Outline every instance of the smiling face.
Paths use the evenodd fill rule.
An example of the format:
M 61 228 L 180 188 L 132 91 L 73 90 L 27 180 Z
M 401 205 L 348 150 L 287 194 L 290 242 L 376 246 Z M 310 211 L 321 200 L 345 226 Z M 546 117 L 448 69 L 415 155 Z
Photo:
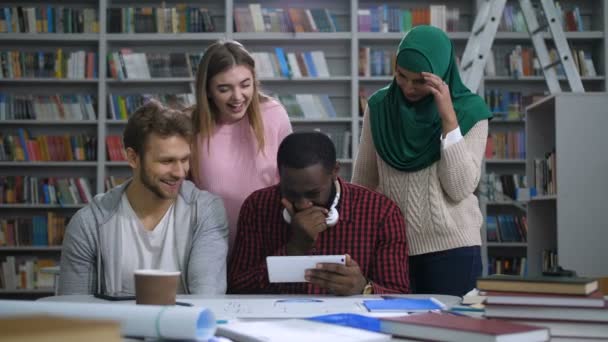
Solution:
M 242 119 L 246 114 L 255 91 L 253 74 L 249 67 L 242 65 L 235 65 L 227 70 L 219 73 L 212 77 L 209 82 L 207 94 L 219 113 L 219 120 L 221 123 L 228 124 L 236 122 Z
M 417 102 L 425 97 L 430 94 L 430 92 L 425 85 L 425 82 L 421 74 L 410 71 L 397 65 L 395 70 L 396 78 L 396 82 L 400 88 L 404 96 L 408 101 L 413 102 Z
M 162 137 L 153 133 L 148 136 L 144 151 L 142 156 L 137 155 L 131 148 L 127 152 L 129 161 L 134 170 L 134 181 L 140 182 L 145 188 L 159 199 L 164 200 L 176 199 L 181 186 L 189 170 L 190 150 L 190 146 L 187 140 L 180 136 L 176 136 Z

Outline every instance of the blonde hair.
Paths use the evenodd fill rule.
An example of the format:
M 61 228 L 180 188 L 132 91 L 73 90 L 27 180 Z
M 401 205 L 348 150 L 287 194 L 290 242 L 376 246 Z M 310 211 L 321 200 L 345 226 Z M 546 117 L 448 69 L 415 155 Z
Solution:
M 212 44 L 205 50 L 203 58 L 199 62 L 196 78 L 196 105 L 192 107 L 191 116 L 194 128 L 201 139 L 206 139 L 209 148 L 210 139 L 219 119 L 220 114 L 215 106 L 214 102 L 209 100 L 208 95 L 209 82 L 214 76 L 235 66 L 245 66 L 251 71 L 253 79 L 254 95 L 246 111 L 252 131 L 258 146 L 258 152 L 262 152 L 265 144 L 263 121 L 260 103 L 270 99 L 259 90 L 259 84 L 256 77 L 254 60 L 250 53 L 239 42 L 230 40 L 221 40 Z M 196 141 L 194 140 L 191 166 L 193 179 L 197 180 L 199 151 Z

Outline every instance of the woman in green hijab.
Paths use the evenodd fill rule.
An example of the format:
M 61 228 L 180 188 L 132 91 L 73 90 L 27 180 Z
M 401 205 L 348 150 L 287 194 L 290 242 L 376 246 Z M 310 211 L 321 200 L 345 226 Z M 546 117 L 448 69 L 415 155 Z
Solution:
M 452 43 L 443 31 L 431 26 L 418 26 L 408 32 L 399 45 L 397 55 L 395 77 L 389 85 L 379 90 L 370 97 L 364 119 L 360 148 L 355 164 L 352 182 L 377 190 L 397 202 L 405 216 L 408 232 L 410 286 L 414 293 L 448 294 L 461 296 L 473 288 L 482 268 L 480 255 L 482 216 L 474 191 L 479 181 L 488 132 L 488 119 L 492 117 L 483 99 L 466 88 L 460 79 Z

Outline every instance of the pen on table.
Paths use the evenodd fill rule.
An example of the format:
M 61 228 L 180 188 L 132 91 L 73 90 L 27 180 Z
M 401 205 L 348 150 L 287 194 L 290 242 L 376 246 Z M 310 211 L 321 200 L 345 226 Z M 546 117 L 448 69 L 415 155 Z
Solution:
M 176 301 L 175 304 L 176 305 L 181 306 L 185 306 L 190 307 L 194 305 L 191 303 L 184 302 L 180 302 Z

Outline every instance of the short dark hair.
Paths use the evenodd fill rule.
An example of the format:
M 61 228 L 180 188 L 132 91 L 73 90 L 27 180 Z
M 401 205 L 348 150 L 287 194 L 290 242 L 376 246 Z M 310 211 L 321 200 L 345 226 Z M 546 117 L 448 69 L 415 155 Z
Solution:
M 284 167 L 300 169 L 315 165 L 319 163 L 324 167 L 326 171 L 331 172 L 334 168 L 336 164 L 336 149 L 331 139 L 326 134 L 319 132 L 295 132 L 287 136 L 281 143 L 278 150 L 277 159 L 277 164 L 280 171 Z
M 123 135 L 124 148 L 132 148 L 140 157 L 144 155 L 145 145 L 150 134 L 154 133 L 164 138 L 174 136 L 179 136 L 184 138 L 191 144 L 193 137 L 193 129 L 191 119 L 181 111 L 165 107 L 157 101 L 151 100 L 137 109 L 130 117 L 124 130 Z

